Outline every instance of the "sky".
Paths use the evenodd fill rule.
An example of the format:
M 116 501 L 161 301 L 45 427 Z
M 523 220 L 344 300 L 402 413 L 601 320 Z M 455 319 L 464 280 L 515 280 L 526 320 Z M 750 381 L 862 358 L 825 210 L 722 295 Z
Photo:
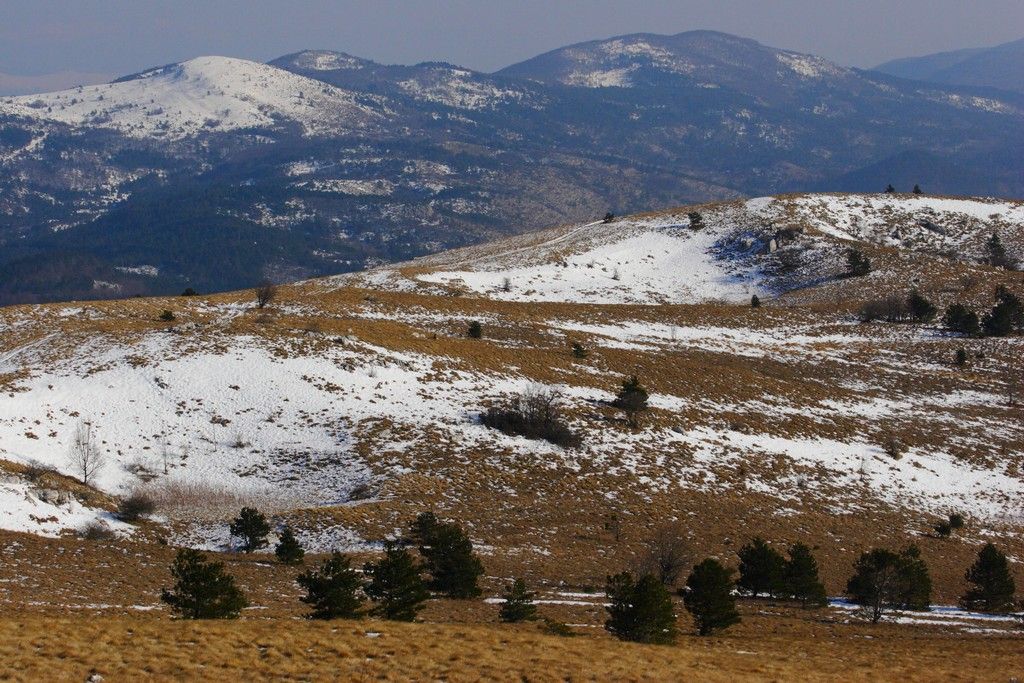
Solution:
M 385 63 L 449 62 L 488 72 L 567 44 L 635 32 L 675 33 L 698 29 L 712 29 L 752 38 L 770 46 L 817 54 L 847 66 L 869 67 L 893 58 L 1002 43 L 1024 37 L 1024 0 L 752 0 L 639 0 L 615 2 L 604 0 L 432 0 L 397 2 L 388 0 L 71 0 L 0 0 L 0 73 L 21 77 L 69 71 L 85 74 L 121 75 L 201 55 L 224 55 L 264 61 L 302 49 L 334 49 Z

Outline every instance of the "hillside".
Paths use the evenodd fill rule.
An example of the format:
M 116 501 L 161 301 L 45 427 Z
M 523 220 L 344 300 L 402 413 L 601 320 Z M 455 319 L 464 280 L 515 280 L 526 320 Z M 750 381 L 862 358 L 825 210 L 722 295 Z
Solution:
M 1024 38 L 992 47 L 961 50 L 893 60 L 877 66 L 874 70 L 905 78 L 951 85 L 984 86 L 1024 93 Z
M 1013 617 L 964 611 L 953 606 L 964 589 L 964 571 L 984 541 L 1005 549 L 1020 582 L 1024 515 L 1020 336 L 967 338 L 943 330 L 938 323 L 858 322 L 862 302 L 915 288 L 940 308 L 959 301 L 985 312 L 999 283 L 1024 295 L 1021 273 L 978 264 L 987 240 L 996 232 L 1013 255 L 1024 251 L 1024 203 L 923 195 L 788 195 L 701 205 L 565 226 L 368 271 L 289 284 L 261 310 L 249 290 L 221 295 L 21 306 L 0 309 L 0 478 L 3 602 L 18 615 L 0 623 L 12 651 L 27 668 L 42 660 L 25 650 L 57 657 L 69 675 L 133 671 L 137 657 L 156 657 L 154 675 L 189 676 L 201 665 L 226 677 L 239 669 L 317 678 L 327 666 L 366 677 L 428 671 L 453 680 L 490 670 L 543 679 L 579 675 L 642 679 L 693 668 L 725 677 L 829 679 L 852 667 L 866 678 L 900 671 L 924 679 L 976 662 L 967 678 L 987 679 L 1007 671 L 1019 642 Z M 367 560 L 424 509 L 464 524 L 485 565 L 482 600 L 431 600 L 418 625 L 336 622 L 326 630 L 304 620 L 293 568 L 273 562 L 268 550 L 238 555 L 227 524 L 245 504 L 269 514 L 275 533 L 287 522 L 311 555 L 337 549 Z M 682 541 L 687 565 L 709 555 L 735 567 L 737 549 L 757 534 L 781 550 L 800 540 L 814 549 L 831 602 L 825 609 L 808 610 L 757 600 L 742 601 L 743 625 L 713 639 L 685 636 L 679 647 L 652 649 L 612 642 L 603 630 L 605 576 L 640 564 L 666 527 Z M 169 624 L 158 596 L 176 545 L 204 548 L 225 561 L 254 603 L 235 626 Z M 925 613 L 897 612 L 871 627 L 841 597 L 856 557 L 870 546 L 901 548 L 913 541 L 930 567 L 935 608 Z M 481 412 L 524 393 L 551 392 L 578 448 L 507 435 L 481 424 Z M 565 641 L 543 633 L 544 625 L 495 625 L 502 586 L 518 575 L 536 589 L 540 611 L 582 637 Z M 86 423 L 106 463 L 85 488 L 67 457 L 73 435 Z M 650 393 L 649 407 L 633 428 L 611 402 L 625 377 L 635 374 Z M 118 498 L 140 490 L 157 502 L 153 516 L 130 525 L 114 515 Z M 872 259 L 869 275 L 845 277 L 845 253 L 853 246 Z M 198 657 L 162 656 L 205 634 L 220 634 Z M 953 510 L 966 516 L 965 529 L 944 539 L 932 527 Z M 114 539 L 90 542 L 75 537 L 90 522 L 108 526 Z M 329 631 L 342 663 L 307 652 Z M 124 653 L 121 642 L 142 635 L 147 646 Z M 470 321 L 481 322 L 481 338 L 467 336 Z M 968 352 L 964 366 L 952 362 L 960 347 Z
M 548 226 L 593 220 L 611 211 L 622 214 L 699 202 L 804 190 L 878 190 L 891 182 L 905 190 L 918 183 L 928 192 L 1020 197 L 1024 192 L 1019 170 L 1024 102 L 1018 93 L 924 83 L 840 67 L 825 60 L 718 33 L 695 32 L 669 36 L 638 34 L 571 46 L 489 75 L 450 64 L 383 65 L 340 52 L 313 50 L 286 55 L 267 64 L 221 57 L 203 57 L 144 71 L 107 84 L 31 96 L 0 98 L 0 304 L 179 293 L 188 287 L 205 293 L 248 287 L 264 278 L 287 281 L 355 271 Z

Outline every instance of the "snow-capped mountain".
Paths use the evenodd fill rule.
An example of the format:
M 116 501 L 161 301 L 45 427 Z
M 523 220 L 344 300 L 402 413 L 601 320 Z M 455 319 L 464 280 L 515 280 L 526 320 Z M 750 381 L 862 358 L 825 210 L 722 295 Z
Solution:
M 0 303 L 238 288 L 264 277 L 295 279 L 361 269 L 544 225 L 592 220 L 605 214 L 787 191 L 815 190 L 882 190 L 888 182 L 905 191 L 919 182 L 927 193 L 1024 195 L 1018 160 L 1024 149 L 1024 96 L 926 84 L 836 66 L 824 60 L 717 33 L 699 32 L 671 36 L 633 35 L 568 47 L 490 75 L 448 64 L 383 65 L 338 52 L 305 50 L 264 64 L 212 56 L 149 70 L 106 84 L 35 96 L 0 98 Z
M 131 137 L 178 139 L 203 131 L 220 132 L 277 126 L 286 123 L 298 124 L 305 134 L 348 133 L 365 129 L 386 119 L 381 106 L 367 106 L 369 98 L 256 62 L 232 58 L 211 56 L 152 69 L 108 84 L 85 86 L 48 94 L 8 98 L 0 102 L 0 116 L 13 116 L 80 127 L 109 128 Z

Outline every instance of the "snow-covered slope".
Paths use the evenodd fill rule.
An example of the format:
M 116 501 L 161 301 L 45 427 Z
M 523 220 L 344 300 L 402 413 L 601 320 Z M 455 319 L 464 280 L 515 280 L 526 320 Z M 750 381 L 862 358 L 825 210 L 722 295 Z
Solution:
M 754 293 L 761 297 L 838 275 L 844 270 L 843 250 L 855 241 L 969 262 L 983 259 L 985 243 L 995 232 L 1014 253 L 1024 242 L 1024 203 L 980 198 L 949 198 L 919 195 L 811 195 L 768 197 L 696 207 L 702 218 L 702 227 L 694 230 L 687 209 L 564 227 L 423 258 L 416 261 L 339 279 L 343 283 L 362 282 L 371 286 L 406 290 L 459 290 L 500 300 L 590 303 L 694 303 L 716 300 L 747 302 Z
M 16 115 L 73 125 L 115 129 L 133 137 L 183 138 L 204 131 L 226 131 L 291 122 L 298 124 L 306 134 L 359 130 L 383 120 L 382 106 L 368 106 L 371 99 L 267 65 L 240 59 L 210 56 L 157 68 L 108 84 L 88 86 L 47 94 L 8 98 L 0 102 L 0 115 Z

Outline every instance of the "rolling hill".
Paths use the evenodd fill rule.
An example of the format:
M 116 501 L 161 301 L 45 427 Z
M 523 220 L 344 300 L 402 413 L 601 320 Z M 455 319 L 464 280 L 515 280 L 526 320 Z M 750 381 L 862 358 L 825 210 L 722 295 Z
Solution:
M 1024 38 L 989 48 L 978 48 L 939 53 L 930 55 L 893 60 L 877 66 L 874 70 L 905 78 L 951 85 L 982 86 L 1024 93 Z

